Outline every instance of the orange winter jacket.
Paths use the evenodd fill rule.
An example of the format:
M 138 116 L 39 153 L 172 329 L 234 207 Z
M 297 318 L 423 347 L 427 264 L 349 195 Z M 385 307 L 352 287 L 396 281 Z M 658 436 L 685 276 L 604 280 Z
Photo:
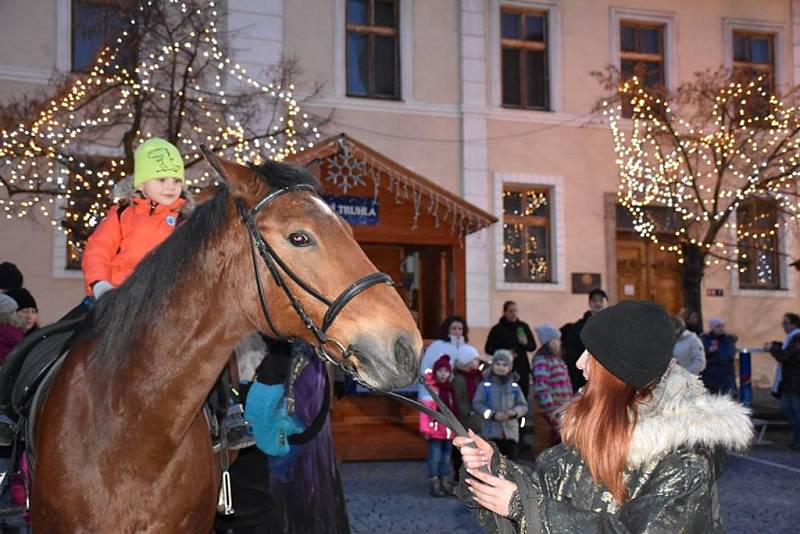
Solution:
M 106 280 L 116 287 L 122 284 L 146 255 L 160 244 L 170 235 L 177 225 L 181 207 L 187 202 L 184 198 L 180 198 L 168 206 L 152 203 L 147 199 L 135 197 L 128 206 L 122 209 L 121 214 L 119 205 L 112 207 L 87 241 L 82 260 L 86 294 L 92 296 L 92 284 L 101 280 Z

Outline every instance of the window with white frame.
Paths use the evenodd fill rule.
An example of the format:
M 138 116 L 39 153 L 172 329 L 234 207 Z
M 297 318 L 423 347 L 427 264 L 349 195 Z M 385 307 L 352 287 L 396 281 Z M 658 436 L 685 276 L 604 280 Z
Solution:
M 723 48 L 724 66 L 745 79 L 755 74 L 760 75 L 769 80 L 770 88 L 777 93 L 791 88 L 790 64 L 782 61 L 787 44 L 787 27 L 791 23 L 750 19 L 738 19 L 724 18 L 723 23 L 724 28 L 723 39 Z
M 736 215 L 736 225 L 739 273 L 738 277 L 740 289 L 755 289 L 770 290 L 781 289 L 781 264 L 778 208 L 775 201 L 770 199 L 753 199 L 737 207 Z
M 548 46 L 548 15 L 545 11 L 526 9 L 513 6 L 502 6 L 500 16 L 501 40 L 502 103 L 504 107 L 546 110 L 550 108 Z
M 670 90 L 675 90 L 677 86 L 677 53 L 676 49 L 677 17 L 674 13 L 627 8 L 612 7 L 610 11 L 611 15 L 610 40 L 610 52 L 611 64 L 618 68 L 622 79 L 628 79 L 634 75 L 638 76 L 645 86 L 658 95 Z M 623 101 L 623 116 L 630 116 L 632 108 Z
M 494 214 L 502 223 L 495 225 L 494 235 L 495 243 L 495 286 L 498 290 L 566 292 L 566 222 L 564 202 L 564 177 L 544 174 L 522 174 L 493 171 Z
M 127 24 L 126 10 L 131 8 L 128 2 L 117 0 L 72 0 L 71 9 L 71 25 L 72 39 L 71 70 L 75 72 L 88 72 L 94 64 L 96 58 L 105 46 L 114 44 Z M 132 58 L 124 56 L 120 59 L 127 64 L 132 63 Z
M 400 85 L 399 0 L 347 0 L 346 7 L 346 91 L 348 96 L 366 97 L 384 99 L 400 99 Z
M 638 22 L 624 19 L 620 24 L 620 74 L 621 80 L 629 80 L 635 76 L 646 89 L 657 94 L 663 95 L 665 86 L 665 28 L 663 24 Z M 624 101 L 623 106 L 623 117 L 631 117 L 633 107 L 629 101 Z
M 509 282 L 534 283 L 548 283 L 553 282 L 551 202 L 552 192 L 550 188 L 524 185 L 504 184 L 503 191 L 503 249 L 504 281 Z
M 775 85 L 775 35 L 770 33 L 733 30 L 733 73 L 744 78 L 750 78 L 759 76 L 763 77 L 770 89 L 774 91 Z
M 770 33 L 734 30 L 732 37 L 733 44 L 732 73 L 735 80 L 745 83 L 759 80 L 758 85 L 764 88 L 768 95 L 775 94 L 776 89 L 775 48 L 775 35 Z M 766 116 L 771 110 L 769 98 L 754 92 L 749 98 L 744 111 L 747 116 L 754 117 Z
M 488 17 L 488 29 L 489 51 L 486 61 L 489 71 L 489 101 L 491 106 L 500 109 L 496 112 L 509 117 L 518 116 L 521 120 L 526 115 L 536 112 L 563 112 L 561 5 L 561 0 L 489 0 Z M 514 13 L 522 14 L 522 18 L 516 20 L 520 25 L 518 31 L 511 28 L 515 20 Z M 519 79 L 519 89 L 512 83 L 513 79 Z M 509 89 L 519 92 L 519 97 L 509 93 Z M 515 66 L 520 70 L 519 75 L 515 70 Z

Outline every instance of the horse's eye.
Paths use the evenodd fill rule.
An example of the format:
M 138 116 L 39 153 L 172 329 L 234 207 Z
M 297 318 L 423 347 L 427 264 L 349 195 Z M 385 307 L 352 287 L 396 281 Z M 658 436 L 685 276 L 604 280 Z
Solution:
M 292 232 L 288 238 L 291 244 L 296 247 L 302 247 L 309 246 L 312 242 L 309 236 L 302 232 Z

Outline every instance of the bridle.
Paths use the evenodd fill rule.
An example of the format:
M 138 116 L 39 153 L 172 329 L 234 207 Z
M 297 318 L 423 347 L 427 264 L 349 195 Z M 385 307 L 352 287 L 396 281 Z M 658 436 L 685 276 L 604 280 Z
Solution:
M 329 336 L 327 332 L 339 314 L 353 299 L 371 287 L 381 284 L 393 286 L 394 282 L 388 274 L 380 272 L 371 273 L 359 279 L 346 288 L 332 301 L 327 298 L 297 275 L 281 258 L 258 230 L 255 220 L 259 212 L 280 197 L 293 192 L 306 192 L 318 196 L 316 189 L 312 185 L 300 184 L 276 189 L 265 195 L 248 210 L 244 206 L 243 202 L 239 197 L 234 201 L 248 233 L 252 260 L 259 300 L 263 313 L 269 327 L 278 338 L 287 339 L 278 329 L 270 313 L 264 292 L 263 284 L 258 266 L 256 251 L 258 252 L 277 286 L 282 289 L 300 320 L 315 337 L 317 355 L 326 361 L 338 366 L 352 376 L 358 376 L 349 358 L 356 353 L 350 347 Z M 326 306 L 327 309 L 320 326 L 314 321 L 287 283 L 287 278 L 294 282 L 301 290 Z M 341 352 L 341 362 L 333 358 L 325 348 L 332 345 Z
M 263 284 L 259 270 L 256 252 L 258 252 L 277 286 L 281 288 L 301 321 L 313 334 L 317 342 L 315 349 L 317 356 L 329 363 L 340 368 L 356 382 L 373 391 L 392 398 L 427 414 L 462 436 L 467 436 L 467 431 L 445 404 L 423 379 L 420 380 L 437 404 L 439 411 L 434 410 L 416 401 L 393 392 L 380 389 L 366 383 L 360 376 L 350 360 L 351 356 L 355 354 L 352 348 L 328 336 L 327 331 L 341 311 L 356 297 L 372 286 L 383 284 L 394 287 L 394 282 L 388 274 L 380 272 L 371 273 L 359 279 L 343 291 L 335 300 L 331 301 L 299 277 L 280 257 L 259 232 L 255 219 L 259 212 L 281 196 L 295 192 L 306 192 L 318 197 L 316 189 L 312 185 L 299 184 L 273 190 L 263 197 L 248 210 L 240 198 L 234 199 L 237 210 L 248 232 L 253 267 L 260 304 L 265 318 L 269 327 L 278 338 L 290 339 L 280 333 L 271 316 L 264 292 Z M 328 307 L 320 327 L 314 321 L 288 285 L 285 277 L 289 278 L 306 293 Z M 338 361 L 330 355 L 326 349 L 327 345 L 333 345 L 342 353 L 342 360 Z

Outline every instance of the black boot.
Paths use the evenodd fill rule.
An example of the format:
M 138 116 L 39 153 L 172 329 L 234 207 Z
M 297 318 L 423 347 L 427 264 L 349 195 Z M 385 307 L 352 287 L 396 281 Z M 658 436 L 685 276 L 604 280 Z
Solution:
M 429 480 L 429 486 L 430 494 L 435 497 L 443 497 L 446 495 L 442 488 L 441 482 L 438 477 L 431 477 Z
M 455 494 L 455 484 L 453 480 L 450 476 L 441 476 L 440 481 L 441 487 L 444 493 L 451 496 Z
M 243 409 L 240 403 L 229 407 L 227 413 L 222 422 L 222 426 L 221 431 L 226 433 L 228 446 L 229 450 L 237 450 L 249 447 L 255 445 L 255 438 L 251 427 L 249 423 L 243 416 Z

